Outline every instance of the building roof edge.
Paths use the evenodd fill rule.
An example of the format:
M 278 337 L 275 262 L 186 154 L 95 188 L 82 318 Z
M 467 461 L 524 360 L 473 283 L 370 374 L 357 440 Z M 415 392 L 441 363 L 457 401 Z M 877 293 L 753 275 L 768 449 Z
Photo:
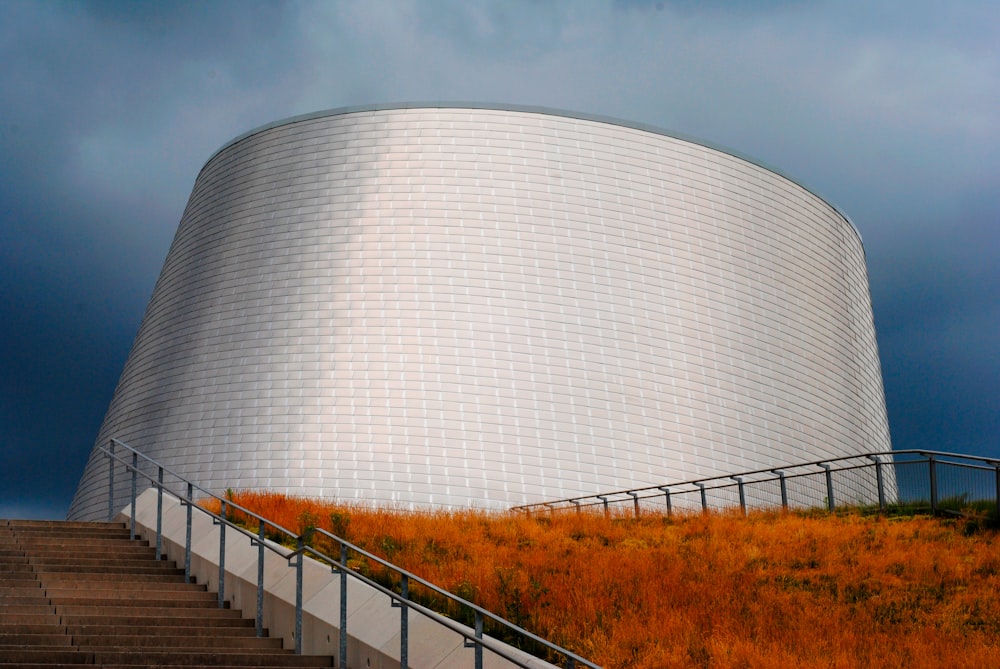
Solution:
M 533 113 L 610 124 L 657 134 L 697 145 L 732 156 L 773 173 L 802 188 L 828 205 L 847 222 L 862 243 L 862 253 L 864 249 L 862 234 L 852 220 L 842 209 L 809 185 L 766 162 L 725 146 L 698 137 L 648 124 L 607 116 L 539 106 L 498 103 L 466 102 L 392 102 L 334 108 L 288 117 L 261 125 L 241 134 L 226 142 L 215 151 L 203 165 L 202 171 L 221 153 L 230 147 L 252 136 L 280 126 L 321 118 L 363 112 L 415 109 L 473 109 Z

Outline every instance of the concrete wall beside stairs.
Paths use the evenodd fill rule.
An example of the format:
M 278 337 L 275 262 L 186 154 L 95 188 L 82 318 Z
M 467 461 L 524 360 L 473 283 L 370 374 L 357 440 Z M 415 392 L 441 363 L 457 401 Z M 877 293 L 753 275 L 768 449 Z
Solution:
M 353 578 L 348 578 L 348 669 L 399 669 L 400 631 L 400 609 L 392 607 L 387 596 Z M 339 657 L 339 575 L 332 574 L 329 567 L 313 560 L 306 560 L 303 578 L 303 653 Z M 473 650 L 463 646 L 463 637 L 412 609 L 409 614 L 409 666 L 422 669 L 459 669 L 473 666 Z M 284 638 L 285 647 L 294 648 L 295 571 L 284 558 L 269 550 L 265 550 L 264 624 L 271 636 Z M 244 616 L 255 617 L 257 596 L 257 549 L 246 536 L 227 527 L 225 596 L 231 607 L 241 609 Z M 212 591 L 218 592 L 219 527 L 206 514 L 194 511 L 192 521 L 192 545 L 191 574 Z M 187 511 L 175 497 L 164 494 L 163 499 L 162 543 L 165 555 L 183 568 Z M 149 489 L 138 498 L 136 508 L 137 533 L 155 547 L 157 498 L 155 490 Z M 500 669 L 517 666 L 487 650 L 484 654 L 484 667 Z M 553 665 L 504 645 L 508 651 L 524 658 L 524 663 L 533 668 L 555 669 Z M 116 519 L 130 522 L 130 507 L 126 507 Z

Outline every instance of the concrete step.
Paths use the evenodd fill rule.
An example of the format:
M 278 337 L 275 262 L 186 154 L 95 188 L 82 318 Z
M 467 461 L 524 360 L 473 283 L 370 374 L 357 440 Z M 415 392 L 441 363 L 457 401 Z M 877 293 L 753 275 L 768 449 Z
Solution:
M 73 589 L 47 588 L 45 594 L 54 604 L 89 604 L 132 605 L 133 601 L 152 604 L 157 601 L 190 602 L 210 602 L 214 605 L 217 601 L 217 595 L 203 590 L 193 590 L 162 591 L 151 589 L 138 591 L 129 589 L 117 590 L 108 588 L 90 589 Z M 0 602 L 5 601 L 0 596 Z
M 228 609 L 216 609 L 211 611 L 224 612 L 228 615 L 202 612 L 198 615 L 153 615 L 146 611 L 133 611 L 128 615 L 112 614 L 100 615 L 75 615 L 65 614 L 55 620 L 65 625 L 67 629 L 74 629 L 80 626 L 89 626 L 106 625 L 120 628 L 145 628 L 151 626 L 168 629 L 195 627 L 204 628 L 247 628 L 254 629 L 256 621 L 240 617 L 239 612 Z
M 6 662 L 4 658 L 0 658 L 0 667 L 6 668 L 29 669 L 52 669 L 57 666 L 60 669 L 95 669 L 93 665 L 89 664 L 65 663 L 60 663 L 56 664 L 50 663 L 28 663 L 20 662 L 13 664 Z M 134 667 L 130 669 L 148 669 L 148 667 Z M 190 667 L 185 669 L 191 669 Z
M 284 653 L 241 653 L 183 652 L 179 651 L 159 653 L 153 652 L 94 651 L 94 662 L 106 666 L 110 664 L 128 664 L 144 666 L 186 666 L 199 664 L 210 667 L 239 665 L 249 667 L 328 667 L 334 666 L 330 657 L 303 656 Z
M 162 652 L 183 648 L 185 652 L 202 652 L 213 650 L 231 649 L 236 651 L 265 653 L 284 652 L 281 639 L 248 637 L 244 636 L 228 637 L 220 635 L 213 637 L 155 636 L 124 634 L 110 635 L 72 635 L 72 643 L 81 649 L 107 651 L 120 650 L 124 648 Z
M 76 583 L 111 583 L 139 587 L 147 587 L 147 584 L 161 584 L 165 583 L 178 584 L 184 584 L 183 568 L 176 571 L 165 573 L 155 572 L 151 573 L 111 574 L 96 572 L 47 572 L 45 576 L 46 584 L 61 587 Z
M 153 602 L 154 606 L 135 603 L 123 605 L 117 604 L 112 605 L 104 604 L 56 604 L 50 607 L 55 609 L 56 614 L 67 620 L 69 616 L 86 616 L 101 615 L 115 617 L 142 617 L 146 615 L 151 615 L 163 618 L 186 618 L 197 619 L 203 617 L 215 618 L 224 616 L 217 612 L 231 611 L 233 609 L 218 609 L 215 602 L 198 603 L 197 607 L 185 603 L 165 602 Z M 239 611 L 234 612 L 239 616 Z
M 48 606 L 52 603 L 50 599 L 41 594 L 34 596 L 13 596 L 0 594 L 0 607 L 5 609 L 9 606 L 32 605 L 44 605 Z
M 288 660 L 281 659 L 282 664 L 275 664 L 267 663 L 268 658 L 283 658 L 283 656 L 273 655 L 262 658 L 263 664 L 234 664 L 230 663 L 222 664 L 158 664 L 157 667 L 182 667 L 186 669 L 285 669 L 299 667 L 304 669 L 318 666 L 323 667 L 333 667 L 333 662 L 317 665 L 313 659 L 306 659 L 290 664 Z M 102 664 L 103 669 L 149 669 L 154 665 L 140 664 Z M 18 665 L 18 669 L 23 669 L 22 665 Z M 43 669 L 52 669 L 50 665 Z M 6 665 L 0 664 L 0 668 Z M 299 657 L 293 655 L 289 657 Z
M 211 600 L 196 602 L 182 602 L 166 599 L 147 601 L 138 599 L 134 600 L 82 600 L 64 600 L 64 602 L 53 602 L 52 606 L 58 615 L 92 614 L 96 613 L 115 614 L 119 615 L 136 610 L 143 610 L 156 611 L 160 616 L 172 614 L 169 612 L 180 610 L 199 615 L 215 610 L 224 611 L 229 609 L 219 609 L 216 600 Z
M 0 658 L 4 658 L 1 666 L 22 666 L 26 664 L 61 665 L 71 664 L 94 665 L 94 656 L 92 652 L 73 649 L 41 649 L 33 647 L 17 646 L 0 647 Z
M 144 548 L 151 548 L 146 542 L 134 542 L 126 536 L 119 537 L 43 537 L 24 539 L 20 539 L 16 547 L 12 546 L 6 547 L 11 550 L 15 548 L 25 551 L 26 555 L 37 551 L 64 550 L 68 553 L 74 553 L 82 555 L 95 551 L 108 552 L 129 547 Z
M 62 540 L 69 544 L 80 542 L 95 543 L 121 541 L 130 541 L 131 537 L 127 529 L 86 530 L 64 531 L 32 530 L 24 531 L 19 529 L 16 533 L 16 543 L 21 546 L 39 543 L 52 543 L 57 540 Z
M 3 634 L 67 634 L 67 628 L 61 624 L 53 623 L 13 623 L 0 625 Z
M 110 532 L 127 532 L 128 528 L 123 523 L 111 522 L 67 521 L 41 520 L 8 520 L 8 527 L 11 532 L 20 535 L 31 532 L 62 533 L 73 533 L 80 532 L 87 533 Z
M 29 530 L 37 528 L 64 530 L 71 530 L 82 529 L 89 530 L 102 529 L 127 530 L 121 522 L 81 521 L 45 520 L 24 519 L 22 520 L 15 519 L 6 520 L 6 527 L 19 530 Z
M 119 579 L 107 580 L 97 580 L 89 579 L 65 580 L 54 583 L 49 582 L 44 590 L 39 587 L 41 586 L 18 588 L 18 591 L 28 592 L 32 589 L 45 592 L 50 596 L 57 592 L 61 594 L 80 593 L 88 593 L 105 590 L 117 590 L 133 586 Z M 165 582 L 150 581 L 135 585 L 144 593 L 154 594 L 176 592 L 207 592 L 207 587 L 203 584 L 199 584 L 169 581 Z M 0 595 L 4 592 L 0 586 Z
M 91 550 L 95 547 L 113 549 L 116 555 L 127 556 L 156 557 L 156 549 L 152 546 L 141 545 L 132 541 L 115 539 L 112 543 L 107 541 L 97 542 L 90 541 L 77 544 L 70 544 L 60 543 L 60 540 L 42 543 L 34 542 L 25 542 L 19 550 L 7 549 L 7 553 L 11 559 L 17 559 L 18 553 L 27 556 L 26 549 L 30 550 L 32 555 L 38 556 L 45 555 L 71 555 L 78 554 L 82 557 L 95 557 Z M 4 553 L 0 553 L 1 558 Z
M 44 603 L 36 604 L 22 604 L 6 605 L 2 607 L 2 615 L 12 614 L 23 615 L 44 615 L 54 613 L 54 607 L 46 601 Z
M 0 626 L 13 625 L 59 624 L 60 624 L 60 618 L 49 606 L 49 611 L 44 613 L 19 613 L 9 612 L 4 609 L 0 609 Z
M 148 543 L 142 540 L 131 540 L 127 532 L 122 534 L 90 536 L 80 534 L 71 536 L 46 535 L 22 536 L 17 539 L 16 547 L 23 549 L 30 549 L 37 548 L 42 549 L 63 546 L 69 547 L 76 546 L 101 547 L 120 547 L 130 545 L 142 547 L 149 547 Z
M 40 664 L 36 663 L 18 663 L 14 665 L 8 664 L 0 657 L 0 667 L 7 669 L 15 666 L 19 669 L 53 669 L 57 667 L 61 669 L 95 669 L 93 664 L 72 664 L 60 663 L 55 665 L 51 663 Z M 175 665 L 158 665 L 162 667 L 182 667 L 186 669 L 285 669 L 288 665 L 281 667 L 270 665 L 256 665 L 252 666 L 228 664 L 222 665 L 206 665 L 202 664 L 194 665 Z M 149 664 L 105 664 L 102 669 L 151 669 Z M 300 665 L 304 666 L 314 666 L 312 665 Z
M 35 633 L 25 633 L 11 632 L 6 630 L 0 633 L 0 647 L 39 646 L 64 647 L 69 647 L 74 645 L 71 637 L 62 631 L 57 632 Z
M 165 560 L 157 560 L 152 553 L 148 555 L 120 555 L 116 553 L 111 555 L 104 555 L 92 553 L 74 555 L 54 553 L 50 555 L 33 554 L 28 560 L 28 564 L 32 566 L 41 565 L 51 566 L 66 565 L 85 567 L 104 567 L 141 565 L 148 564 L 176 567 L 177 563 Z
M 207 626 L 185 626 L 178 624 L 166 624 L 160 625 L 148 624 L 142 625 L 133 623 L 126 626 L 106 624 L 85 625 L 81 624 L 69 624 L 64 627 L 60 626 L 53 626 L 70 635 L 79 637 L 101 635 L 111 635 L 118 634 L 125 630 L 130 634 L 143 635 L 153 637 L 182 637 L 188 639 L 193 639 L 197 637 L 256 637 L 256 631 L 252 620 L 249 625 Z M 40 633 L 52 631 L 49 626 L 39 626 L 27 627 L 28 631 L 36 630 Z M 174 620 L 170 622 L 183 622 Z
M 79 616 L 96 616 L 129 617 L 138 618 L 152 616 L 163 618 L 177 616 L 183 616 L 191 618 L 198 618 L 205 617 L 210 618 L 241 617 L 239 611 L 226 608 L 217 608 L 213 605 L 204 607 L 152 606 L 113 607 L 89 605 L 59 605 L 54 607 L 57 614 L 64 617 Z
M 41 583 L 32 575 L 31 579 L 24 579 L 5 581 L 0 578 L 0 595 L 14 595 L 21 594 L 26 595 L 39 594 L 43 592 Z
M 180 568 L 174 568 L 158 566 L 159 563 L 151 562 L 145 565 L 113 566 L 108 566 L 102 569 L 99 565 L 35 565 L 35 571 L 42 579 L 51 574 L 65 573 L 86 574 L 90 573 L 123 574 L 179 575 L 183 576 L 184 570 Z
M 74 542 L 57 539 L 50 542 L 37 544 L 25 542 L 18 547 L 27 556 L 72 557 L 85 558 L 112 557 L 117 555 L 146 557 L 155 555 L 155 548 L 147 545 L 138 545 L 126 539 L 103 542 Z
M 163 667 L 246 669 L 334 666 L 331 658 L 299 657 L 282 647 L 282 639 L 256 636 L 255 623 L 225 606 L 219 609 L 217 596 L 202 585 L 185 582 L 184 571 L 171 561 L 159 560 L 147 542 L 131 541 L 127 529 L 114 524 L 0 521 L 0 668 L 49 669 L 102 665 L 116 669 Z
M 0 569 L 0 576 L 7 575 L 18 575 L 26 573 L 31 573 L 31 568 L 30 563 L 27 558 L 22 558 L 15 560 L 4 560 L 2 566 Z

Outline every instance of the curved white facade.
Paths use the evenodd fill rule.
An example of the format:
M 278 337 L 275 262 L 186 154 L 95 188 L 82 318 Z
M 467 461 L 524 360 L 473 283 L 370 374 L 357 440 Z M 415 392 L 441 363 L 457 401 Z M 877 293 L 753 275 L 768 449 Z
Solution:
M 503 506 L 890 448 L 862 243 L 851 222 L 819 197 L 772 170 L 717 149 L 643 127 L 534 109 L 429 107 L 341 110 L 279 122 L 236 139 L 210 158 L 197 181 L 97 440 L 118 438 L 210 489 L 263 488 L 390 505 Z M 91 458 L 70 511 L 71 518 L 98 517 L 106 513 L 106 466 Z

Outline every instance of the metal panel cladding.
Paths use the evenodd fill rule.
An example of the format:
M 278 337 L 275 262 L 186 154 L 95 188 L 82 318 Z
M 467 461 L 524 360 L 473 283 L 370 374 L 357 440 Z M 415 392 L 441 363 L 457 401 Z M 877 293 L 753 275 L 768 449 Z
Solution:
M 230 142 L 208 161 L 197 180 L 97 440 L 118 438 L 210 489 L 265 488 L 297 494 L 402 506 L 496 507 L 890 448 L 863 247 L 853 224 L 827 202 L 783 175 L 732 153 L 642 126 L 529 108 L 412 106 L 331 111 L 272 124 Z M 71 518 L 99 518 L 106 510 L 106 468 L 92 454 L 71 509 Z

